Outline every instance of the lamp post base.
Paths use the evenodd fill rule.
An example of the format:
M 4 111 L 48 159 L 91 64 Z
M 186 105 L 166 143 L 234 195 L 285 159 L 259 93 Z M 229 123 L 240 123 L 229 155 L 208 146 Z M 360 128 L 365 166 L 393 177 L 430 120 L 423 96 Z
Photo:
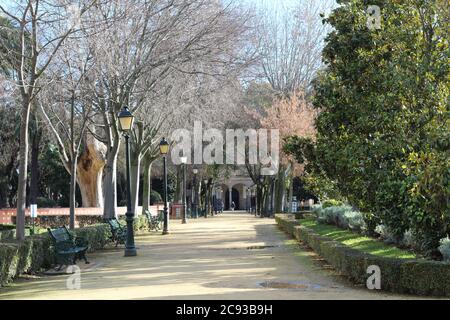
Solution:
M 165 230 L 163 230 L 162 235 L 168 235 L 169 233 L 169 231 Z
M 135 248 L 126 248 L 125 251 L 124 256 L 126 257 L 137 256 L 137 252 Z

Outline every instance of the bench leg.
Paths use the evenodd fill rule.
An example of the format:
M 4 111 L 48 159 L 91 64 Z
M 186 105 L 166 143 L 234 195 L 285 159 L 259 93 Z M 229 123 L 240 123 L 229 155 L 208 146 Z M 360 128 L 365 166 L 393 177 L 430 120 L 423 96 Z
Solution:
M 83 251 L 81 258 L 84 260 L 85 264 L 90 264 L 90 262 L 88 261 L 86 256 L 84 252 Z

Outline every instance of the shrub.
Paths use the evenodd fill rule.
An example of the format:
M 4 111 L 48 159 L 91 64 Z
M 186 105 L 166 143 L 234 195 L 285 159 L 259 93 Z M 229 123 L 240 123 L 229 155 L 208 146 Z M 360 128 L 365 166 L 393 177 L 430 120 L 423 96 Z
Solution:
M 151 190 L 150 197 L 150 203 L 152 204 L 159 203 L 163 201 L 161 196 L 157 191 L 153 190 Z
M 438 248 L 443 257 L 443 260 L 447 262 L 450 262 L 450 238 L 448 237 L 440 240 L 440 245 Z
M 14 230 L 16 228 L 15 225 L 11 225 L 7 224 L 9 225 L 4 224 L 0 224 L 0 231 L 9 230 Z
M 284 215 L 276 215 L 277 224 L 285 231 L 300 241 L 304 242 L 320 255 L 337 270 L 348 277 L 354 282 L 358 284 L 365 284 L 368 276 L 367 271 L 368 266 L 373 265 L 379 266 L 382 271 L 381 284 L 382 290 L 404 293 L 423 295 L 427 295 L 450 296 L 450 264 L 436 261 L 409 259 L 392 258 L 372 255 L 359 250 L 353 249 L 339 242 L 318 234 L 312 230 L 298 224 L 298 222 L 288 218 Z
M 145 215 L 140 215 L 136 217 L 135 218 L 133 224 L 133 229 L 135 232 L 148 231 L 148 221 Z M 118 220 L 122 223 L 120 224 L 126 225 L 126 218 L 127 217 L 123 216 Z
M 318 215 L 318 214 L 322 209 L 322 205 L 318 204 L 314 204 L 311 209 L 312 213 Z
M 419 249 L 418 245 L 417 240 L 411 230 L 406 230 L 408 231 L 405 231 L 401 244 L 402 246 L 414 249 Z
M 389 227 L 383 224 L 379 224 L 375 229 L 375 232 L 379 234 L 380 238 L 384 240 L 384 242 L 389 243 L 395 244 L 399 244 L 401 241 L 390 229 Z
M 366 229 L 365 219 L 364 218 L 362 213 L 358 211 L 353 211 L 353 210 L 345 213 L 346 218 L 348 222 L 348 228 L 352 230 L 357 232 L 361 232 L 361 231 Z
M 34 273 L 51 266 L 54 262 L 54 253 L 51 240 L 48 234 L 42 234 L 24 238 L 26 239 L 22 242 L 12 240 L 0 243 L 0 287 L 8 283 L 21 274 L 26 273 Z M 100 224 L 78 229 L 73 231 L 74 235 L 85 237 L 89 243 L 89 247 L 88 251 L 91 252 L 103 248 L 108 243 L 110 236 L 110 227 L 106 224 Z
M 322 208 L 324 209 L 330 207 L 342 206 L 344 204 L 341 201 L 332 199 L 328 199 L 330 200 L 325 200 L 322 204 Z
M 344 229 L 349 229 L 357 231 L 361 231 L 365 228 L 365 224 L 363 215 L 358 211 L 353 210 L 352 207 L 345 205 L 335 206 L 323 208 L 324 207 L 317 207 L 313 208 L 313 212 L 316 214 L 318 222 L 326 224 L 332 224 Z
M 36 202 L 37 206 L 40 208 L 52 208 L 57 206 L 57 202 L 52 199 L 41 197 L 37 197 Z

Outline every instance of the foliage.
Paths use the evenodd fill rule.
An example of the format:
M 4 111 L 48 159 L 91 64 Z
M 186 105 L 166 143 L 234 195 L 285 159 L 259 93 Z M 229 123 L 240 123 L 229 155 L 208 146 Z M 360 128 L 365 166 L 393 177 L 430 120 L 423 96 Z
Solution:
M 339 206 L 343 205 L 342 201 L 337 200 L 333 199 L 330 199 L 323 201 L 322 206 L 323 209 L 334 206 Z
M 152 204 L 159 203 L 163 202 L 162 196 L 156 191 L 155 190 L 151 190 L 150 197 L 150 203 Z
M 24 241 L 8 241 L 0 243 L 0 286 L 4 286 L 23 273 L 34 273 L 51 266 L 54 262 L 54 254 L 51 241 L 48 233 L 40 235 L 26 237 Z M 76 229 L 74 232 L 76 236 L 84 237 L 89 242 L 89 251 L 92 252 L 96 250 L 101 249 L 109 242 L 110 232 L 110 227 L 106 224 L 99 224 L 84 228 Z
M 330 186 L 352 204 L 363 212 L 369 233 L 381 223 L 388 228 L 394 239 L 401 239 L 407 229 L 413 232 L 423 251 L 430 256 L 435 256 L 440 239 L 450 234 L 450 170 L 450 138 L 448 110 L 449 78 L 448 57 L 449 47 L 444 0 L 404 2 L 380 0 L 374 3 L 382 9 L 382 28 L 374 31 L 367 27 L 366 3 L 359 0 L 344 0 L 325 21 L 333 27 L 333 31 L 327 36 L 323 57 L 326 67 L 316 79 L 314 105 L 321 111 L 316 121 L 317 135 L 315 141 L 292 137 L 286 141 L 286 146 L 300 163 L 306 163 L 306 175 L 311 177 L 314 185 Z
M 367 228 L 366 227 L 363 214 L 361 212 L 353 210 L 353 208 L 347 205 L 333 206 L 329 206 L 321 205 L 323 206 L 313 208 L 313 211 L 316 215 L 318 223 L 334 225 L 340 228 L 345 229 L 350 229 L 358 232 L 363 230 Z
M 39 209 L 40 208 L 53 208 L 57 206 L 57 202 L 55 200 L 46 198 L 44 197 L 37 197 L 36 199 L 36 203 Z

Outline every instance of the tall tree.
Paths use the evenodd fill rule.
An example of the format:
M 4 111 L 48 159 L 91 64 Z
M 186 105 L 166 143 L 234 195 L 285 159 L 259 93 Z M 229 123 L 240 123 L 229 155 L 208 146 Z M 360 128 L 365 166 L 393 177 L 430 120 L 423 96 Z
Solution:
M 321 53 L 327 26 L 322 23 L 320 15 L 328 11 L 331 6 L 331 1 L 304 0 L 291 7 L 275 10 L 270 10 L 266 7 L 261 10 L 260 14 L 261 18 L 259 26 L 260 32 L 259 45 L 261 76 L 264 80 L 268 81 L 275 92 L 279 94 L 288 95 L 299 89 L 309 93 L 312 81 L 321 65 Z
M 0 5 L 0 9 L 13 23 L 17 24 L 20 43 L 19 47 L 6 47 L 5 51 L 18 60 L 13 63 L 16 68 L 17 76 L 15 80 L 20 92 L 22 104 L 21 109 L 20 132 L 19 165 L 18 197 L 17 204 L 17 230 L 16 235 L 18 240 L 23 240 L 25 235 L 25 216 L 29 142 L 29 126 L 31 109 L 38 93 L 37 83 L 51 63 L 55 55 L 65 40 L 75 29 L 73 25 L 67 25 L 67 21 L 71 21 L 72 12 L 68 12 L 71 1 L 59 0 L 53 3 L 37 0 L 24 0 L 16 3 L 15 8 L 8 8 L 4 5 Z M 89 8 L 83 3 L 80 11 L 81 15 Z
M 367 28 L 367 7 L 364 1 L 349 0 L 342 3 L 326 21 L 334 28 L 328 36 L 323 54 L 327 67 L 317 80 L 315 87 L 315 105 L 321 112 L 316 123 L 318 132 L 316 145 L 306 147 L 313 152 L 313 159 L 328 180 L 335 182 L 340 191 L 354 205 L 366 213 L 366 222 L 372 230 L 377 223 L 384 223 L 400 240 L 406 229 L 412 229 L 428 253 L 435 253 L 440 239 L 450 233 L 448 161 L 449 157 L 448 120 L 449 71 L 448 64 L 449 41 L 448 32 L 448 2 L 439 0 L 427 1 L 376 1 L 382 15 L 380 28 Z

